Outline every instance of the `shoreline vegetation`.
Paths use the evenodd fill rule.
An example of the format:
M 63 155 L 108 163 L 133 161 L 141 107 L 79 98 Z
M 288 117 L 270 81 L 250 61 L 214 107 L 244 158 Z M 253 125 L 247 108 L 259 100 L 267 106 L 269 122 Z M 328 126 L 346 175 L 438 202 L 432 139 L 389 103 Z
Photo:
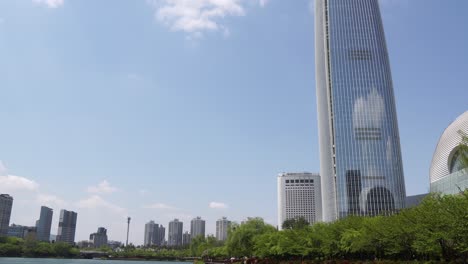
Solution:
M 134 260 L 168 260 L 191 261 L 195 263 L 233 263 L 256 264 L 279 264 L 346 263 L 468 263 L 468 191 L 456 195 L 446 195 L 432 194 L 426 197 L 418 206 L 404 210 L 390 216 L 358 217 L 353 216 L 330 223 L 317 223 L 311 226 L 298 221 L 290 221 L 285 225 L 286 229 L 281 231 L 266 223 L 260 218 L 251 218 L 242 225 L 233 224 L 229 231 L 228 239 L 224 242 L 217 241 L 213 236 L 193 238 L 189 247 L 176 249 L 164 248 L 146 248 L 130 245 L 119 251 L 113 251 L 109 248 L 95 249 L 102 253 L 101 257 L 105 259 Z M 75 258 L 86 258 L 78 248 L 62 243 L 47 243 L 8 237 L 1 237 L 0 242 L 0 257 Z

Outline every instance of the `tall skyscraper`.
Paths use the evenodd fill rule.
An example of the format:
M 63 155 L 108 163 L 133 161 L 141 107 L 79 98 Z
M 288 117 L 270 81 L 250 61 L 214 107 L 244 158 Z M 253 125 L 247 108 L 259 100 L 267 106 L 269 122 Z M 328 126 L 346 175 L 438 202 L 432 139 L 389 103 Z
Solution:
M 40 216 L 39 220 L 36 221 L 37 239 L 40 241 L 49 241 L 50 237 L 51 227 L 53 214 L 53 210 L 52 209 L 45 206 L 41 206 Z
M 321 182 L 319 175 L 306 172 L 302 173 L 284 173 L 279 175 L 277 180 L 278 194 L 278 223 L 280 230 L 285 220 L 299 218 L 297 217 L 302 217 L 311 224 L 322 220 Z
M 319 136 L 320 156 L 320 173 L 322 182 L 323 220 L 330 221 L 350 215 L 369 215 L 384 214 L 404 208 L 405 190 L 394 94 L 388 55 L 378 0 L 315 0 L 316 80 Z
M 183 224 L 184 223 L 180 221 L 177 219 L 172 220 L 174 221 L 169 222 L 168 239 L 168 245 L 171 246 L 181 246 L 182 244 Z
M 163 245 L 165 237 L 165 228 L 161 225 L 157 224 L 153 221 L 151 221 L 146 224 L 145 225 L 144 245 L 146 246 L 150 246 L 154 245 L 159 246 Z
M 201 219 L 201 217 L 197 217 L 191 220 L 191 226 L 190 230 L 191 238 L 195 238 L 196 237 L 201 236 L 205 237 L 205 220 Z
M 217 220 L 216 223 L 216 236 L 217 240 L 221 241 L 225 241 L 227 239 L 228 231 L 229 227 L 230 229 L 231 221 L 227 220 L 227 218 L 225 217 L 221 217 L 223 218 Z
M 64 210 L 62 209 L 60 213 L 58 232 L 56 240 L 58 242 L 67 242 L 65 243 L 73 244 L 75 240 L 76 225 L 77 219 L 77 214 L 76 212 Z
M 92 233 L 90 236 L 90 241 L 93 245 L 94 248 L 99 248 L 103 246 L 107 246 L 108 241 L 107 230 L 107 229 L 103 227 L 99 227 L 96 233 Z
M 0 236 L 7 236 L 9 227 L 9 225 L 11 214 L 13 202 L 13 197 L 7 194 L 0 194 Z

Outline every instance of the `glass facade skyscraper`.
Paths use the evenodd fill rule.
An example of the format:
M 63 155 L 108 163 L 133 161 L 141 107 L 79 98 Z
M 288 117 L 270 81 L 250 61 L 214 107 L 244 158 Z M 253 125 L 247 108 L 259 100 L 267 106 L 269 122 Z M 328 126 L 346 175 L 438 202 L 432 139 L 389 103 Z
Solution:
M 378 0 L 315 0 L 316 76 L 319 134 L 320 156 L 320 174 L 322 178 L 323 221 L 330 221 L 350 215 L 369 215 L 384 214 L 404 208 L 406 194 L 405 190 L 398 128 L 390 66 Z

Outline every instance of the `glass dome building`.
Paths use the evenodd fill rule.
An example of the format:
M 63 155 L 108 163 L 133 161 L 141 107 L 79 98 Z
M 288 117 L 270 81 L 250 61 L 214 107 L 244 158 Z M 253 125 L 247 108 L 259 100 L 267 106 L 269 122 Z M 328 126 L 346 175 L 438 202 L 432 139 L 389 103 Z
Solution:
M 459 147 L 462 137 L 461 133 L 468 134 L 468 111 L 460 116 L 445 129 L 438 143 L 435 151 L 433 157 L 430 170 L 430 186 L 431 192 L 437 192 L 445 194 L 456 194 L 468 188 L 468 169 L 463 169 L 461 158 L 464 150 Z

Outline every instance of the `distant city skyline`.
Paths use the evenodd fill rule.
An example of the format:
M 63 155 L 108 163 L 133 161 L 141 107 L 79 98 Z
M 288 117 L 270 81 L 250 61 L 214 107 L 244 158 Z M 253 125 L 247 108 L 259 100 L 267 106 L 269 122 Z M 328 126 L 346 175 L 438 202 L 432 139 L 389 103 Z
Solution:
M 318 133 L 315 88 L 314 21 L 313 6 L 309 0 L 288 1 L 274 0 L 265 1 L 225 0 L 234 5 L 216 6 L 217 1 L 211 1 L 205 9 L 222 11 L 198 27 L 186 26 L 197 19 L 188 14 L 201 14 L 199 7 L 191 6 L 190 11 L 164 16 L 165 1 L 111 1 L 62 1 L 56 6 L 47 5 L 47 1 L 19 0 L 0 0 L 0 80 L 2 91 L 0 145 L 0 193 L 10 194 L 14 199 L 10 223 L 34 228 L 41 205 L 53 209 L 51 234 L 57 235 L 60 209 L 78 212 L 75 241 L 87 240 L 100 227 L 106 227 L 109 239 L 126 242 L 127 215 L 132 217 L 129 242 L 140 245 L 144 243 L 144 225 L 151 220 L 164 225 L 177 218 L 184 223 L 184 231 L 190 231 L 190 220 L 199 215 L 206 221 L 206 234 L 216 234 L 216 221 L 224 216 L 235 223 L 256 215 L 277 226 L 276 175 L 284 171 L 319 171 Z M 436 145 L 445 128 L 467 109 L 466 98 L 468 62 L 467 1 L 456 0 L 451 4 L 438 0 L 381 0 L 381 8 L 391 66 L 407 195 L 429 192 L 429 169 Z

